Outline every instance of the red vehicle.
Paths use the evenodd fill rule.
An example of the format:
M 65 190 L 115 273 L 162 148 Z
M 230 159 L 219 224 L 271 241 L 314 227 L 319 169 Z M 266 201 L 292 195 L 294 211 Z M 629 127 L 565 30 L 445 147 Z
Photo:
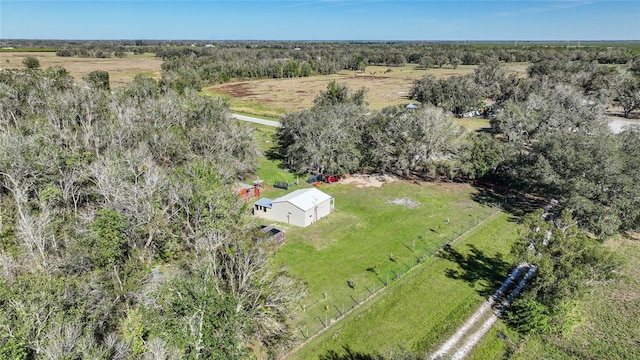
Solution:
M 329 175 L 324 178 L 324 182 L 326 183 L 330 183 L 339 181 L 340 180 L 340 176 L 336 175 Z

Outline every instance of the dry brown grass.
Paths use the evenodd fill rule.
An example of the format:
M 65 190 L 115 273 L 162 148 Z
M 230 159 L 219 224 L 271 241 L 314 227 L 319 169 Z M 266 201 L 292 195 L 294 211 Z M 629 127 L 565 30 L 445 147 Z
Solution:
M 94 58 L 60 57 L 56 56 L 54 52 L 0 52 L 0 68 L 11 69 L 24 69 L 23 59 L 28 56 L 36 57 L 39 61 L 42 69 L 58 65 L 63 67 L 68 70 L 77 83 L 82 83 L 82 77 L 92 71 L 101 70 L 109 72 L 110 78 L 110 83 L 112 88 L 120 87 L 129 82 L 138 74 L 142 74 L 156 78 L 160 78 L 162 60 L 157 58 L 153 54 L 137 55 L 128 55 L 124 58 L 116 58 L 100 59 Z
M 233 110 L 237 111 L 277 117 L 288 111 L 295 111 L 311 107 L 314 99 L 320 92 L 325 90 L 329 82 L 333 80 L 346 84 L 350 89 L 355 90 L 363 87 L 368 90 L 367 97 L 370 109 L 380 109 L 392 105 L 408 103 L 407 95 L 414 81 L 419 79 L 428 74 L 432 74 L 439 78 L 472 73 L 476 66 L 461 66 L 457 69 L 417 69 L 412 64 L 402 67 L 368 66 L 364 72 L 352 71 L 343 71 L 338 74 L 287 79 L 272 79 L 234 82 L 217 85 L 206 88 L 205 92 L 210 94 L 221 95 L 228 97 Z
M 438 78 L 470 74 L 478 67 L 461 65 L 456 69 L 449 68 L 435 69 L 418 69 L 414 64 L 401 67 L 369 66 L 363 71 L 341 71 L 340 74 L 287 79 L 270 79 L 232 82 L 209 87 L 205 89 L 205 93 L 224 96 L 229 99 L 231 108 L 235 111 L 267 116 L 277 117 L 289 111 L 296 111 L 311 107 L 314 99 L 320 92 L 325 90 L 328 83 L 333 80 L 347 84 L 351 90 L 355 90 L 363 87 L 368 90 L 367 98 L 370 108 L 375 110 L 394 105 L 409 103 L 407 96 L 414 81 L 420 79 L 427 74 L 431 74 Z M 507 71 L 524 75 L 528 64 L 521 63 L 505 64 Z

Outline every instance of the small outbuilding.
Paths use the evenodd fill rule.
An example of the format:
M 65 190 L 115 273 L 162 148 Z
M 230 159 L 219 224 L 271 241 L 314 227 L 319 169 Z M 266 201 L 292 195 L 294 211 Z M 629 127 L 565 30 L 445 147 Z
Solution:
M 257 184 L 252 185 L 241 183 L 237 185 L 236 189 L 238 193 L 238 194 L 243 200 L 247 201 L 255 197 L 259 197 L 260 195 L 260 186 L 256 185 Z
M 330 214 L 334 209 L 334 198 L 331 196 L 315 188 L 308 188 L 294 191 L 286 195 L 272 200 L 263 197 L 254 203 L 253 214 L 258 217 L 302 227 L 308 226 L 316 222 L 320 219 Z

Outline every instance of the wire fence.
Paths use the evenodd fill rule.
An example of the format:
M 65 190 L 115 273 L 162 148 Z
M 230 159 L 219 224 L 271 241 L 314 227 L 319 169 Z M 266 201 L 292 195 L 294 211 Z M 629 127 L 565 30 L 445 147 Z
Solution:
M 411 245 L 402 243 L 411 251 L 413 258 L 393 259 L 394 266 L 386 271 L 382 271 L 375 274 L 375 278 L 368 283 L 360 283 L 357 291 L 352 283 L 348 285 L 354 290 L 347 297 L 343 297 L 326 304 L 320 313 L 316 310 L 313 318 L 299 325 L 298 334 L 302 337 L 303 343 L 320 334 L 364 303 L 375 296 L 390 284 L 399 280 L 409 272 L 421 265 L 429 262 L 441 250 L 455 241 L 500 210 L 498 206 L 489 206 L 485 212 L 475 217 L 465 224 L 455 227 L 452 231 L 437 242 L 429 242 L 419 235 L 417 240 L 412 240 Z M 311 304 L 307 304 L 307 308 L 316 307 L 320 305 L 322 299 L 318 299 Z

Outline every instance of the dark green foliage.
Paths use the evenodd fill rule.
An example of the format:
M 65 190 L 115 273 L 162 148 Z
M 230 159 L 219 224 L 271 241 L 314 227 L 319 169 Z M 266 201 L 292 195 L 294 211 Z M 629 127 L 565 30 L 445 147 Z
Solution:
M 621 107 L 622 107 L 624 116 L 627 117 L 635 110 L 640 110 L 640 79 L 631 77 L 623 79 L 617 86 L 615 86 L 613 103 Z
M 71 88 L 73 84 L 73 78 L 66 69 L 60 66 L 54 66 L 46 69 L 44 72 L 46 76 L 54 81 L 54 85 L 57 89 L 62 90 L 66 90 Z
M 562 323 L 566 303 L 580 298 L 588 288 L 589 282 L 609 280 L 615 277 L 615 272 L 621 264 L 611 251 L 581 230 L 569 212 L 565 210 L 551 221 L 544 220 L 541 210 L 526 216 L 524 220 L 525 229 L 517 243 L 512 247 L 512 253 L 517 261 L 526 261 L 537 266 L 538 271 L 528 284 L 524 298 L 509 315 L 509 321 L 519 329 L 526 332 L 536 330 L 541 331 L 547 329 L 548 317 L 553 317 L 555 323 Z
M 30 56 L 24 58 L 22 62 L 25 67 L 26 68 L 30 70 L 36 70 L 40 68 L 40 63 L 38 59 L 34 57 Z
M 208 359 L 243 359 L 248 357 L 248 350 L 241 346 L 243 329 L 247 327 L 246 323 L 249 319 L 237 311 L 238 302 L 228 295 L 220 294 L 214 279 L 203 277 L 204 273 L 199 272 L 187 274 L 180 278 L 173 279 L 161 290 L 154 308 L 150 309 L 145 326 L 151 333 L 159 335 L 172 334 L 165 338 L 169 346 L 175 348 L 180 358 L 189 359 L 203 358 Z
M 401 175 L 408 175 L 414 171 L 431 177 L 438 162 L 445 159 L 454 152 L 461 129 L 441 111 L 435 108 L 407 109 L 403 107 L 392 107 L 376 113 L 365 113 L 366 109 L 352 105 L 337 105 L 335 106 L 324 106 L 285 115 L 281 120 L 281 126 L 276 134 L 281 154 L 289 167 L 300 173 L 341 173 L 365 170 L 371 170 L 381 172 L 395 172 Z
M 82 78 L 90 86 L 95 89 L 104 90 L 110 90 L 109 75 L 108 71 L 97 70 L 89 73 Z
M 14 337 L 9 337 L 0 339 L 0 358 L 5 359 L 24 360 L 29 359 L 34 357 L 33 352 L 29 349 L 27 347 L 24 342 L 18 340 Z
M 353 93 L 351 93 L 347 85 L 343 83 L 338 83 L 334 80 L 331 80 L 327 86 L 327 90 L 319 94 L 319 96 L 314 99 L 314 104 L 316 107 L 333 106 L 340 104 L 353 104 L 357 106 L 365 106 L 366 95 L 367 89 L 362 88 Z
M 327 105 L 320 108 L 315 108 L 285 115 L 281 120 L 281 126 L 277 131 L 278 144 L 286 160 L 286 164 L 297 172 L 327 173 L 334 173 L 341 174 L 357 170 L 360 166 L 361 154 L 359 147 L 360 134 L 358 130 L 364 120 L 364 112 L 362 108 L 352 105 L 339 104 L 334 106 Z
M 621 229 L 639 229 L 640 225 L 635 215 L 627 216 L 632 205 L 637 186 L 627 175 L 635 162 L 622 154 L 634 151 L 636 132 L 627 133 L 625 143 L 634 144 L 623 149 L 621 136 L 612 134 L 601 114 L 602 108 L 586 99 L 579 93 L 567 86 L 558 85 L 530 94 L 525 102 L 508 101 L 499 115 L 491 121 L 494 131 L 502 134 L 509 155 L 500 166 L 501 175 L 505 175 L 514 180 L 524 189 L 560 200 L 563 207 L 570 208 L 581 226 L 603 239 Z M 626 164 L 620 161 L 625 158 Z
M 636 57 L 633 61 L 631 61 L 629 68 L 629 72 L 635 76 L 638 77 L 640 77 L 640 57 Z
M 108 209 L 102 209 L 97 212 L 95 222 L 91 225 L 91 229 L 95 234 L 95 239 L 90 243 L 91 255 L 91 259 L 98 267 L 110 269 L 112 266 L 121 264 L 124 260 L 126 255 L 128 239 L 125 232 L 127 225 L 124 217 L 114 210 Z
M 466 112 L 480 109 L 483 107 L 482 100 L 483 95 L 481 88 L 477 85 L 472 76 L 455 76 L 444 79 L 437 80 L 433 75 L 427 75 L 420 80 L 415 81 L 409 93 L 409 98 L 414 99 L 420 102 L 440 107 L 459 116 Z
M 550 320 L 549 310 L 547 306 L 533 299 L 519 298 L 512 303 L 505 314 L 507 324 L 518 332 L 523 334 L 540 333 L 548 333 L 550 330 L 549 324 Z
M 492 135 L 484 132 L 472 133 L 465 138 L 465 141 L 458 151 L 459 171 L 462 175 L 472 179 L 475 179 L 494 175 L 498 167 L 504 162 L 507 157 L 505 154 L 506 149 L 504 145 Z

